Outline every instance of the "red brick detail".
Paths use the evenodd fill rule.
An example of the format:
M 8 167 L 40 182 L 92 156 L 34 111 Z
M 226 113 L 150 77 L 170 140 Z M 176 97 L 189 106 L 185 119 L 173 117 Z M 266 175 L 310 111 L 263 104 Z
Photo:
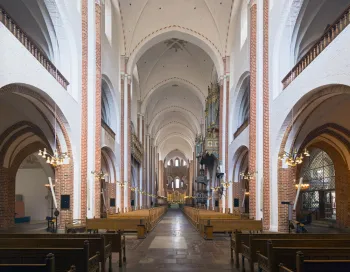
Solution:
M 289 219 L 288 218 L 288 205 L 279 204 L 283 201 L 287 201 L 294 202 L 295 196 L 296 191 L 294 187 L 294 182 L 296 175 L 296 168 L 282 168 L 282 163 L 283 162 L 279 161 L 280 166 L 278 170 L 278 185 L 279 183 L 278 190 L 278 232 L 287 232 L 288 230 Z
M 96 47 L 95 51 L 96 57 L 96 79 L 95 102 L 95 171 L 101 171 L 101 128 L 102 130 L 101 123 L 101 92 L 102 84 L 101 79 L 102 81 L 101 68 L 101 8 L 100 4 L 96 3 L 95 6 L 95 15 Z M 100 217 L 101 195 L 101 186 L 100 179 L 95 177 L 95 187 L 94 185 L 95 191 L 94 197 L 95 203 L 95 217 L 98 218 Z
M 120 138 L 121 142 L 120 146 L 121 148 L 120 173 L 120 182 L 123 183 L 124 183 L 124 166 L 125 168 L 124 161 L 124 151 L 125 153 L 124 144 L 124 131 L 125 127 L 124 117 L 125 108 L 124 89 L 125 79 L 123 74 L 121 77 L 121 124 L 121 136 Z M 120 192 L 121 196 L 120 194 L 121 204 L 120 211 L 123 211 L 124 209 L 124 191 L 123 187 L 121 187 Z
M 13 215 L 10 217 L 8 213 L 9 191 L 9 185 L 11 182 L 8 171 L 8 169 L 1 166 L 0 167 L 0 189 L 1 187 L 0 194 L 0 230 L 5 230 L 9 228 L 12 223 L 13 219 L 11 221 L 11 218 L 13 218 Z
M 55 193 L 57 201 L 58 208 L 60 207 L 60 203 L 61 195 L 70 195 L 70 199 L 71 205 L 69 210 L 60 210 L 59 221 L 59 229 L 62 229 L 61 230 L 65 228 L 66 223 L 71 222 L 73 218 L 74 196 L 73 192 L 74 192 L 73 183 L 74 185 L 73 178 L 73 168 L 72 164 L 68 164 L 70 165 L 65 165 L 59 166 L 56 170 L 56 174 Z
M 108 190 L 108 194 L 107 194 L 109 197 L 109 199 L 112 198 L 116 199 L 116 184 L 114 183 L 108 183 L 107 186 Z M 109 210 L 111 213 L 115 213 L 116 211 L 116 207 L 110 207 L 109 204 L 110 206 L 110 202 L 108 199 L 107 204 L 109 208 Z
M 88 69 L 88 7 L 87 0 L 82 0 L 81 4 L 82 16 L 82 82 L 81 103 L 82 107 L 81 112 L 81 168 L 80 166 L 81 172 L 81 218 L 87 218 L 87 171 L 87 162 L 88 158 L 87 153 L 88 140 L 87 142 L 88 132 Z
M 249 142 L 249 172 L 256 172 L 256 103 L 257 67 L 257 58 L 256 54 L 257 40 L 257 6 L 255 3 L 251 8 L 250 37 L 250 70 L 251 74 L 250 87 L 250 119 Z M 254 177 L 249 183 L 249 189 L 250 193 L 249 198 L 249 207 L 250 217 L 256 217 L 256 180 Z
M 271 171 L 270 162 L 270 101 L 269 78 L 269 0 L 264 0 L 264 18 L 263 29 L 264 33 L 263 44 L 263 182 L 264 180 L 263 189 L 263 226 L 264 230 L 269 230 L 270 226 L 270 169 Z

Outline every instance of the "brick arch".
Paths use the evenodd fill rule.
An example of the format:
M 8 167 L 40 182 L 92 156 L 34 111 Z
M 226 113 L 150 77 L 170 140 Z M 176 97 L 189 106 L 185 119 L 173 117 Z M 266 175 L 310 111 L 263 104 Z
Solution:
M 308 134 L 303 141 L 299 149 L 302 150 L 306 147 L 309 149 L 318 148 L 324 151 L 329 155 L 333 162 L 335 167 L 337 217 L 336 221 L 339 227 L 350 226 L 350 220 L 348 220 L 348 199 L 350 200 L 349 184 L 350 174 L 349 167 L 345 158 L 347 157 L 346 152 L 350 152 L 350 131 L 336 124 L 329 123 L 321 126 L 315 129 Z M 288 212 L 287 205 L 280 205 L 281 200 L 295 202 L 296 192 L 294 183 L 298 181 L 300 177 L 301 166 L 290 168 L 283 168 L 281 160 L 279 163 L 278 175 L 279 189 L 278 193 L 279 209 L 279 231 L 287 231 L 288 227 L 288 221 L 287 216 Z M 331 136 L 342 144 L 340 147 L 336 142 L 330 143 L 325 141 L 324 136 L 325 135 Z M 340 215 L 338 218 L 338 208 L 339 207 Z M 295 212 L 292 216 L 296 217 Z
M 66 145 L 67 151 L 71 159 L 69 165 L 63 165 L 56 168 L 55 173 L 56 182 L 55 193 L 57 201 L 58 209 L 60 209 L 60 196 L 63 194 L 71 196 L 71 206 L 69 210 L 60 211 L 58 223 L 59 228 L 62 230 L 67 222 L 73 220 L 74 194 L 73 196 L 74 170 L 74 162 L 71 143 L 69 135 L 70 135 L 70 130 L 68 122 L 64 115 L 59 108 L 57 108 L 56 117 L 57 123 L 62 133 L 65 145 Z M 43 96 L 41 91 L 30 86 L 17 84 L 10 84 L 0 88 L 0 96 L 9 93 L 25 95 L 33 99 L 45 108 L 52 114 L 56 113 L 53 107 L 56 103 L 49 97 Z M 35 106 L 51 130 L 54 135 L 54 128 L 49 120 L 36 104 Z M 11 218 L 4 219 L 2 223 L 0 219 L 0 229 L 4 228 L 5 229 L 9 227 L 9 223 L 13 217 L 11 214 Z M 9 172 L 7 168 L 0 167 L 0 181 L 5 179 Z M 60 152 L 62 148 L 62 143 L 57 138 L 57 148 Z M 0 218 L 5 215 L 6 209 L 2 210 L 0 206 Z M 3 198 L 7 198 L 8 192 L 2 192 Z M 86 207 L 86 203 L 81 205 Z
M 6 167 L 4 164 L 4 160 L 9 151 L 10 146 L 22 135 L 26 134 L 27 133 L 31 133 L 39 138 L 42 142 L 42 148 L 47 148 L 51 153 L 52 151 L 50 145 L 43 132 L 39 127 L 32 123 L 27 121 L 20 121 L 11 126 L 4 131 L 0 136 L 0 143 L 3 143 L 1 148 L 0 151 L 0 165 L 4 167 Z M 7 168 L 11 168 L 10 164 Z M 11 156 L 13 155 L 12 153 Z
M 329 98 L 339 95 L 346 94 L 350 94 L 350 90 L 349 86 L 341 85 L 333 85 L 325 88 L 311 91 L 297 102 L 298 108 L 294 115 L 294 123 L 292 123 L 291 114 L 287 117 L 280 131 L 281 141 L 278 150 L 278 154 L 289 148 L 293 147 L 298 137 L 300 131 L 303 127 L 308 119 L 308 117 L 304 117 L 293 136 L 292 132 L 293 125 L 295 126 L 295 120 L 301 119 L 302 114 L 311 106 L 314 108 L 310 114 L 320 105 Z M 297 168 L 284 168 L 282 161 L 278 160 L 277 163 L 277 181 L 278 203 L 276 203 L 278 206 L 278 231 L 282 231 L 284 232 L 288 231 L 288 209 L 287 205 L 281 205 L 282 201 L 295 201 L 295 193 L 294 180 L 296 180 L 297 174 Z M 321 134 L 314 131 L 315 132 L 311 132 L 307 143 L 302 146 L 306 146 L 310 141 Z M 332 128 L 339 129 L 339 125 L 331 124 Z M 288 138 L 293 137 L 288 145 L 287 147 Z M 325 130 L 324 126 L 320 126 L 319 130 Z M 342 129 L 340 134 L 344 133 L 344 129 Z M 338 140 L 342 142 L 342 139 Z M 294 218 L 295 214 L 293 214 Z

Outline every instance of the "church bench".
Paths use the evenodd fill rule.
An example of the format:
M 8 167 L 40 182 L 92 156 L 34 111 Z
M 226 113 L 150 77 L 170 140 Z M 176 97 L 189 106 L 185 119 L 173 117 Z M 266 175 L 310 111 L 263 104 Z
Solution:
M 90 242 L 86 241 L 83 248 L 34 248 L 4 247 L 0 247 L 0 264 L 30 264 L 45 263 L 45 257 L 49 252 L 55 256 L 55 271 L 58 272 L 62 271 L 63 272 L 67 271 L 73 263 L 76 267 L 76 271 L 81 272 L 95 272 L 99 271 L 100 256 L 98 251 L 94 256 L 89 257 L 89 243 Z
M 247 258 L 251 269 L 257 260 L 256 252 L 260 250 L 260 253 L 266 253 L 266 244 L 268 240 L 287 240 L 291 239 L 296 240 L 306 239 L 310 240 L 325 239 L 350 240 L 350 234 L 295 234 L 273 233 L 251 234 L 235 233 L 232 240 L 236 240 L 231 242 L 231 250 L 235 251 L 236 261 L 236 267 L 239 268 L 239 253 L 243 254 L 242 255 L 242 263 L 244 266 L 244 259 Z M 233 258 L 232 253 L 231 251 L 231 258 Z
M 111 242 L 106 245 L 104 236 L 93 238 L 36 238 L 0 238 L 0 247 L 2 248 L 6 247 L 27 248 L 74 248 L 79 247 L 83 248 L 85 241 L 89 241 L 89 257 L 95 255 L 95 252 L 100 252 L 100 258 L 101 266 L 104 272 L 106 260 L 109 259 L 109 271 L 113 270 L 112 269 L 112 246 Z
M 295 271 L 291 270 L 285 266 L 283 265 L 285 264 L 281 263 L 279 264 L 279 268 L 278 272 L 293 272 Z
M 0 264 L 0 271 L 3 272 L 55 272 L 55 259 L 53 254 L 50 253 L 46 255 L 45 263 L 37 264 Z
M 240 215 L 234 214 L 226 214 L 218 212 L 207 210 L 198 209 L 190 207 L 184 207 L 183 211 L 190 221 L 194 226 L 197 230 L 200 230 L 200 220 L 217 219 L 240 219 Z
M 267 242 L 267 254 L 265 255 L 259 252 L 257 252 L 258 267 L 259 271 L 274 272 L 279 270 L 279 264 L 283 263 L 285 267 L 287 267 L 292 270 L 296 270 L 296 264 L 295 257 L 298 251 L 302 251 L 305 257 L 306 258 L 311 260 L 314 259 L 339 259 L 350 260 L 350 247 L 347 247 L 349 243 L 348 241 L 344 241 L 345 246 L 343 247 L 340 240 L 335 241 L 335 243 L 330 244 L 329 239 L 325 246 L 321 246 L 321 243 L 318 243 L 319 246 L 315 245 L 309 246 L 296 246 L 294 243 L 290 246 L 279 246 L 284 243 L 282 241 L 276 242 L 276 240 Z M 300 242 L 304 240 L 295 240 L 293 241 Z M 319 242 L 323 242 L 320 239 Z
M 128 230 L 129 231 L 135 231 L 137 232 L 137 236 L 140 240 L 141 239 L 145 238 L 147 232 L 147 228 L 142 219 L 135 217 L 133 218 L 107 218 L 99 219 L 101 218 L 95 219 L 87 219 L 86 222 L 87 228 L 89 232 L 93 231 L 98 232 L 98 230 L 105 230 L 124 231 Z
M 216 232 L 229 232 L 229 233 L 245 231 L 256 232 L 262 232 L 263 228 L 262 224 L 262 220 L 231 219 L 223 218 L 225 219 L 220 219 L 200 220 L 200 231 L 202 236 L 206 239 L 213 239 L 213 233 Z
M 303 252 L 299 251 L 296 256 L 296 272 L 324 272 L 333 271 L 342 272 L 346 272 L 350 271 L 350 260 L 318 260 L 320 259 L 314 260 L 305 260 L 305 256 L 304 256 Z
M 3 238 L 37 238 L 41 239 L 44 238 L 48 238 L 52 239 L 55 238 L 62 239 L 66 238 L 71 239 L 78 238 L 83 239 L 88 241 L 93 238 L 99 238 L 103 237 L 105 245 L 111 244 L 111 253 L 108 247 L 103 253 L 102 250 L 99 250 L 102 256 L 104 255 L 104 260 L 110 259 L 109 260 L 111 263 L 112 253 L 119 253 L 119 266 L 122 266 L 122 263 L 126 261 L 126 253 L 125 240 L 125 236 L 118 232 L 116 233 L 91 234 L 38 234 L 20 233 L 0 234 L 0 239 Z M 102 266 L 105 266 L 105 263 L 103 261 Z
M 146 226 L 148 232 L 152 230 L 156 225 L 167 210 L 167 208 L 165 207 L 159 207 L 155 208 L 142 210 L 138 210 L 125 213 L 121 214 L 109 214 L 106 216 L 110 219 L 121 218 L 134 218 L 143 219 Z

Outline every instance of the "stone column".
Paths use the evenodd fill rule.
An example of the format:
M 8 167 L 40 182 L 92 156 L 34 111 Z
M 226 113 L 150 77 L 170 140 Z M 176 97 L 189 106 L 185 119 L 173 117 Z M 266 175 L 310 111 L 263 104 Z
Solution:
M 144 191 L 148 192 L 150 189 L 150 173 L 151 175 L 150 166 L 151 166 L 150 161 L 150 136 L 148 133 L 146 136 L 146 151 L 147 165 L 146 167 L 147 171 L 147 175 L 146 184 Z M 149 199 L 145 194 L 145 198 L 146 202 L 145 201 L 146 206 L 149 206 L 150 204 Z
M 127 175 L 126 179 L 128 182 L 128 186 L 125 187 L 126 193 L 126 198 L 125 207 L 131 208 L 131 188 L 130 190 L 131 182 L 131 90 L 132 86 L 131 77 L 128 78 L 127 95 L 127 133 L 126 135 L 127 139 L 126 143 L 127 155 L 126 161 L 127 165 Z
M 121 125 L 120 134 L 121 132 L 120 139 L 120 145 L 121 151 L 120 158 L 120 184 L 124 184 L 125 179 L 124 174 L 125 176 L 125 140 L 124 136 L 125 132 L 125 92 L 125 76 L 123 73 L 121 76 L 121 88 L 120 86 L 121 92 Z M 124 191 L 123 187 L 120 187 L 120 212 L 124 212 Z

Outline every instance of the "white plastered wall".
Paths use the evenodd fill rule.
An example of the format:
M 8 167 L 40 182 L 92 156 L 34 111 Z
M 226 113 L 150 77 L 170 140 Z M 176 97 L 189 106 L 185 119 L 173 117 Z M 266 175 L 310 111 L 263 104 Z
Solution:
M 348 66 L 350 62 L 350 57 L 348 43 L 350 39 L 350 30 L 348 26 L 285 90 L 282 90 L 281 77 L 277 75 L 280 68 L 277 61 L 280 56 L 280 48 L 284 43 L 283 39 L 285 39 L 282 34 L 285 30 L 283 27 L 287 20 L 287 9 L 288 1 L 277 1 L 271 11 L 270 34 L 270 85 L 271 97 L 274 98 L 271 104 L 270 137 L 271 167 L 271 230 L 277 230 L 278 222 L 278 195 L 277 164 L 278 154 L 284 132 L 283 124 L 294 105 L 304 96 L 310 92 L 329 85 L 336 84 L 341 84 L 350 86 L 350 70 Z

